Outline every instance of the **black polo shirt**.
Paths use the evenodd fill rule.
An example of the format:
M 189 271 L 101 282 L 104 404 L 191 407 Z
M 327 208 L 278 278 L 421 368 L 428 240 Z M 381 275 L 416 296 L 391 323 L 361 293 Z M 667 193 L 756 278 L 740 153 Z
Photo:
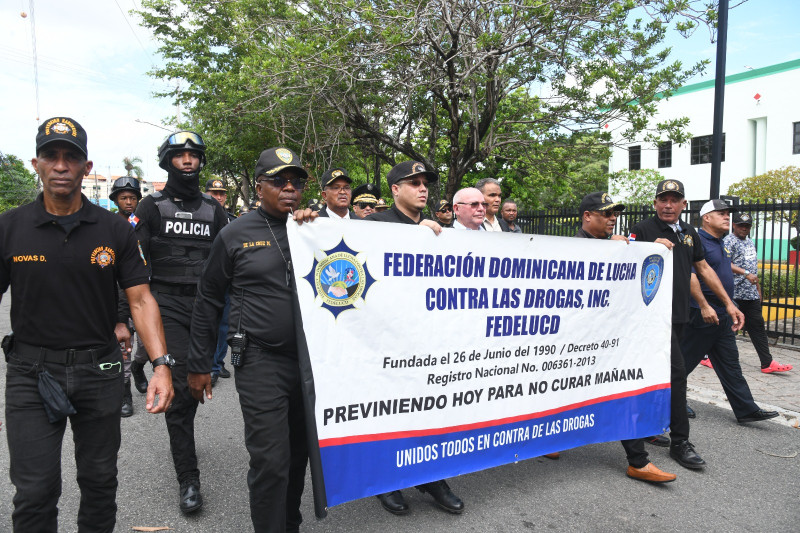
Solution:
M 693 264 L 705 258 L 703 247 L 699 237 L 694 228 L 683 221 L 679 221 L 681 231 L 677 234 L 671 226 L 656 217 L 651 217 L 635 225 L 632 229 L 629 238 L 632 242 L 638 241 L 653 242 L 659 238 L 664 238 L 674 243 L 673 254 L 673 302 L 672 323 L 677 324 L 687 323 L 689 315 L 689 309 L 690 281 Z
M 732 255 L 731 251 L 723 241 L 723 238 L 717 238 L 701 228 L 697 231 L 705 253 L 705 258 L 710 267 L 715 271 L 723 287 L 730 298 L 733 299 L 734 287 L 733 273 L 731 267 L 731 259 Z M 713 307 L 718 314 L 727 314 L 725 306 L 707 285 L 704 281 L 699 279 L 703 294 L 708 303 Z M 695 300 L 690 297 L 690 307 L 699 308 L 699 306 Z
M 416 222 L 412 219 L 403 213 L 394 205 L 389 209 L 382 212 L 377 212 L 372 214 L 365 218 L 365 220 L 374 221 L 378 221 L 400 223 L 418 225 L 425 218 L 421 216 L 419 222 Z
M 217 328 L 225 302 L 225 294 L 229 289 L 230 301 L 228 340 L 234 335 L 239 327 L 246 332 L 249 344 L 294 356 L 297 350 L 291 288 L 287 284 L 287 268 L 285 260 L 291 260 L 285 218 L 273 218 L 259 208 L 243 215 L 226 226 L 214 240 L 200 280 L 191 323 L 192 338 L 188 364 L 189 371 L 195 373 L 210 373 L 216 345 Z
M 86 197 L 82 196 L 83 205 L 77 214 L 77 223 L 68 232 L 45 209 L 41 192 L 36 201 L 0 215 L 0 295 L 11 285 L 11 325 L 16 337 L 20 342 L 52 349 L 85 348 L 107 346 L 114 340 L 114 329 L 117 319 L 117 287 L 126 288 L 148 283 L 148 274 L 131 225 L 123 218 L 91 203 Z

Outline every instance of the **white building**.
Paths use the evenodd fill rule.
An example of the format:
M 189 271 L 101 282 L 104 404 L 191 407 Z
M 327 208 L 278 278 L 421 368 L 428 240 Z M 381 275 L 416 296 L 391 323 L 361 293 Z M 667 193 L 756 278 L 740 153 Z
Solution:
M 728 187 L 739 180 L 789 165 L 800 166 L 800 59 L 726 76 L 723 128 L 724 138 L 720 188 L 721 194 L 726 194 Z M 691 120 L 687 128 L 693 139 L 682 146 L 667 142 L 656 146 L 643 142 L 621 143 L 619 124 L 610 124 L 616 147 L 612 151 L 609 166 L 609 172 L 639 169 L 656 169 L 667 178 L 680 180 L 685 184 L 687 200 L 708 199 L 710 190 L 711 156 L 711 138 L 713 129 L 714 79 L 680 88 L 669 98 L 659 102 L 657 113 L 651 120 L 651 124 L 686 116 Z

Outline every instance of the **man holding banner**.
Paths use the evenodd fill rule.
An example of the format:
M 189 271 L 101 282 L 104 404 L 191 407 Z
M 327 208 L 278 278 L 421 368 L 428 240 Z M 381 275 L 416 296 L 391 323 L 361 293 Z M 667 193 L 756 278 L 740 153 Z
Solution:
M 426 205 L 428 193 L 428 183 L 438 181 L 436 173 L 425 169 L 422 163 L 414 161 L 407 161 L 394 166 L 386 176 L 394 199 L 394 205 L 388 211 L 371 215 L 367 220 L 423 225 L 430 227 L 438 235 L 442 230 L 441 226 L 434 222 L 422 218 L 422 211 Z M 419 491 L 429 493 L 443 510 L 456 514 L 462 513 L 464 508 L 463 501 L 452 492 L 446 481 L 440 480 L 416 486 Z M 408 512 L 409 507 L 399 489 L 391 492 L 379 494 L 377 497 L 385 510 L 400 515 Z M 480 201 L 483 201 L 483 195 L 479 193 Z
M 606 192 L 595 192 L 585 196 L 580 204 L 579 211 L 581 218 L 581 226 L 574 237 L 607 240 L 621 240 L 628 242 L 626 237 L 613 234 L 618 214 L 625 209 L 625 204 L 615 203 Z M 638 438 L 636 439 L 625 439 L 621 441 L 629 463 L 626 474 L 632 478 L 653 483 L 662 483 L 674 481 L 678 477 L 674 474 L 664 472 L 655 466 L 649 459 L 644 439 Z

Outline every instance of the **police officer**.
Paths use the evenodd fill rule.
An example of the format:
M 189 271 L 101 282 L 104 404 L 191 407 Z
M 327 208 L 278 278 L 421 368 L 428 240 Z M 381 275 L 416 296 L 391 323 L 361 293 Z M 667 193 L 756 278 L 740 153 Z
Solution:
M 197 405 L 188 388 L 186 364 L 190 339 L 191 312 L 196 294 L 196 285 L 213 240 L 228 221 L 225 211 L 216 200 L 200 192 L 198 175 L 205 164 L 205 145 L 199 134 L 189 131 L 180 131 L 168 136 L 159 149 L 159 166 L 169 173 L 164 190 L 149 195 L 140 202 L 135 214 L 138 221 L 135 227 L 146 260 L 151 270 L 151 288 L 160 308 L 168 347 L 176 362 L 173 371 L 175 386 L 175 401 L 166 418 L 173 460 L 180 488 L 180 510 L 185 513 L 195 512 L 203 506 L 194 438 L 194 421 Z
M 374 183 L 367 183 L 357 187 L 353 192 L 352 207 L 354 212 L 357 217 L 362 219 L 375 212 L 375 206 L 380 196 L 380 190 Z
M 131 393 L 131 375 L 135 371 L 134 379 L 138 390 L 143 393 L 147 391 L 147 379 L 144 374 L 143 367 L 149 360 L 148 355 L 141 342 L 141 337 L 138 338 L 135 360 L 131 361 L 131 338 L 134 333 L 133 326 L 128 305 L 123 293 L 120 293 L 120 313 L 117 328 L 128 328 L 128 335 L 123 336 L 124 342 L 122 343 L 124 360 L 124 392 L 121 410 L 121 417 L 129 417 L 133 415 L 133 405 Z M 119 215 L 127 221 L 133 214 L 142 196 L 139 180 L 131 176 L 122 176 L 113 183 L 109 197 L 117 206 Z
M 454 212 L 452 203 L 443 198 L 437 205 L 437 209 L 435 210 L 434 215 L 440 225 L 444 228 L 453 227 L 454 219 Z
M 321 177 L 320 182 L 322 199 L 325 204 L 319 212 L 319 217 L 328 217 L 336 219 L 357 219 L 356 215 L 348 209 L 352 193 L 351 185 L 352 181 L 345 168 L 333 168 L 326 171 Z
M 394 199 L 394 204 L 388 211 L 373 214 L 366 220 L 422 225 L 431 228 L 438 236 L 443 230 L 438 223 L 423 218 L 422 212 L 427 202 L 429 183 L 438 181 L 437 173 L 426 169 L 423 163 L 415 161 L 407 161 L 395 165 L 389 172 L 386 177 Z M 445 480 L 440 480 L 419 485 L 417 489 L 432 496 L 439 507 L 451 513 L 458 514 L 463 513 L 464 503 L 453 493 Z M 388 492 L 377 496 L 383 508 L 393 514 L 402 515 L 410 510 L 400 490 Z
M 131 227 L 123 219 L 97 206 L 80 193 L 82 180 L 94 166 L 87 156 L 87 134 L 77 121 L 62 116 L 46 120 L 38 130 L 33 166 L 41 180 L 43 191 L 34 202 L 0 215 L 0 296 L 11 286 L 11 322 L 14 333 L 2 341 L 7 361 L 6 391 L 6 424 L 10 461 L 9 475 L 16 488 L 12 518 L 14 532 L 57 531 L 57 505 L 61 492 L 61 446 L 68 416 L 73 435 L 78 484 L 82 495 L 77 520 L 79 531 L 112 532 L 116 522 L 117 456 L 120 444 L 120 408 L 123 390 L 122 357 L 114 330 L 117 317 L 117 286 L 123 287 L 131 304 L 133 318 L 151 353 L 164 356 L 156 359 L 146 407 L 150 413 L 163 412 L 172 400 L 171 371 L 157 306 L 148 289 L 148 274 Z
M 226 294 L 226 300 L 219 326 L 217 343 L 211 377 L 212 386 L 215 385 L 219 377 L 226 378 L 230 378 L 231 374 L 224 365 L 224 360 L 227 354 L 228 348 L 227 342 L 228 322 L 228 316 L 230 304 L 228 296 Z M 205 192 L 214 198 L 224 208 L 227 198 L 227 191 L 221 179 L 213 178 L 206 181 Z M 237 218 L 232 212 L 226 210 L 229 222 Z
M 295 154 L 286 148 L 272 148 L 262 152 L 256 165 L 257 193 L 262 202 L 260 208 L 242 216 L 225 228 L 215 240 L 200 281 L 197 299 L 192 318 L 192 340 L 189 364 L 189 381 L 194 397 L 201 401 L 212 396 L 209 373 L 217 326 L 223 306 L 226 292 L 230 292 L 231 305 L 228 340 L 232 348 L 232 361 L 245 427 L 245 442 L 250 458 L 250 467 L 247 477 L 253 526 L 256 532 L 298 531 L 302 518 L 299 510 L 308 456 L 303 402 L 296 338 L 300 323 L 293 310 L 294 290 L 292 286 L 291 259 L 286 226 L 287 218 L 294 210 L 295 220 L 314 219 L 319 215 L 309 209 L 297 211 L 308 175 Z M 239 364 L 234 362 L 236 353 L 242 355 Z

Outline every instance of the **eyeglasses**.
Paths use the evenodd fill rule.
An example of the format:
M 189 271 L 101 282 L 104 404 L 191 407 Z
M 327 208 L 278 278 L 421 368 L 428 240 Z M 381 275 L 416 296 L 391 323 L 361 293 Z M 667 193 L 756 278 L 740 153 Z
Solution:
M 274 177 L 266 177 L 260 180 L 259 179 L 259 183 L 268 182 L 274 187 L 281 189 L 285 187 L 287 183 L 291 183 L 292 187 L 297 190 L 303 190 L 306 184 L 306 179 L 298 177 L 294 177 L 289 179 L 279 176 Z
M 613 216 L 615 217 L 619 217 L 622 211 L 618 211 L 606 210 L 604 211 L 595 211 L 593 212 L 597 214 L 604 217 L 605 218 L 609 218 Z
M 185 132 L 178 132 L 168 137 L 167 142 L 170 145 L 185 145 L 186 141 L 190 142 L 196 146 L 205 146 L 205 145 L 201 137 L 197 134 L 193 132 L 183 131 Z
M 376 204 L 375 203 L 365 202 L 358 202 L 354 204 L 354 205 L 361 209 L 373 208 L 374 209 Z
M 485 202 L 479 202 L 475 201 L 477 202 L 457 202 L 458 205 L 466 205 L 472 208 L 477 210 L 478 206 L 482 206 L 484 209 L 488 208 L 489 203 Z
M 325 189 L 338 194 L 340 192 L 348 192 L 352 190 L 350 186 L 351 185 L 344 185 L 336 187 L 332 186 L 326 186 Z
M 408 179 L 400 180 L 397 184 L 406 184 L 410 185 L 415 188 L 419 188 L 421 186 L 428 187 L 428 183 L 427 180 L 419 178 L 415 178 L 413 179 Z

